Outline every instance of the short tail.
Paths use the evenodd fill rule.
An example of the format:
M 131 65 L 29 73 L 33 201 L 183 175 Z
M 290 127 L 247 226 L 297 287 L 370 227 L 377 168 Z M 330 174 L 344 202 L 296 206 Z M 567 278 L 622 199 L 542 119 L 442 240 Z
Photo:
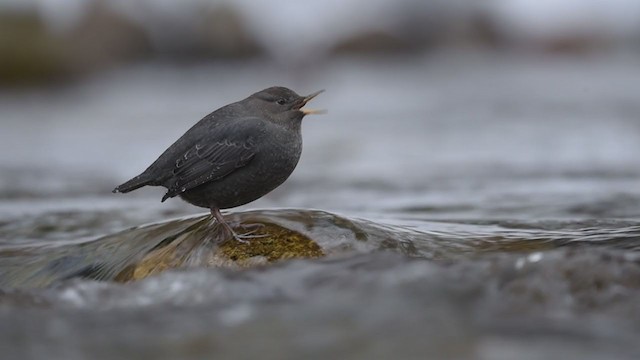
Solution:
M 147 185 L 153 185 L 154 181 L 149 175 L 143 173 L 116 187 L 112 192 L 115 193 L 126 193 Z

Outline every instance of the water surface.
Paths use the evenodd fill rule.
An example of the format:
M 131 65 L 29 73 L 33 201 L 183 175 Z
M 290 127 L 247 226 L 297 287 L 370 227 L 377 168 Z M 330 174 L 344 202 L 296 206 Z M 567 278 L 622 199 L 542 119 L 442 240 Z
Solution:
M 136 356 L 142 359 L 222 357 L 311 358 L 388 358 L 531 359 L 559 357 L 581 359 L 631 359 L 638 358 L 640 266 L 637 249 L 640 232 L 640 87 L 636 54 L 585 58 L 525 58 L 467 53 L 447 53 L 419 59 L 378 62 L 342 61 L 299 74 L 252 64 L 176 66 L 158 63 L 113 72 L 70 87 L 1 94 L 2 128 L 0 138 L 0 342 L 13 358 L 93 359 Z M 113 187 L 142 170 L 195 121 L 213 109 L 275 83 L 306 93 L 327 88 L 313 105 L 329 109 L 328 115 L 305 118 L 303 159 L 291 178 L 271 195 L 228 213 L 239 222 L 263 222 L 318 243 L 324 257 L 268 263 L 249 268 L 220 267 L 212 255 L 222 242 L 211 234 L 204 211 L 175 200 L 160 204 L 161 188 L 146 189 L 124 196 L 109 193 Z M 116 282 L 118 273 L 171 238 L 193 246 L 180 258 L 182 267 L 129 283 Z

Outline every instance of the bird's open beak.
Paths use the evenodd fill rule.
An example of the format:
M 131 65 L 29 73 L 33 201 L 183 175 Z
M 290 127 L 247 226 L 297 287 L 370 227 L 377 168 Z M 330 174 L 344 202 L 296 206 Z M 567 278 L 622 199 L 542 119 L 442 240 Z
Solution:
M 317 114 L 322 114 L 326 113 L 326 110 L 310 109 L 303 109 L 301 108 L 300 110 L 304 115 Z M 301 107 L 303 107 L 304 106 L 311 100 L 317 96 L 321 93 L 325 91 L 324 90 L 320 90 L 309 95 L 304 98 Z

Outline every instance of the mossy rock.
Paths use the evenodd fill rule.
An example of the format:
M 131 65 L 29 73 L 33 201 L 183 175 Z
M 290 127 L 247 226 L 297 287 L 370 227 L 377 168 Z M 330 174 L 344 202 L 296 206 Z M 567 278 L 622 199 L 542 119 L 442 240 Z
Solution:
M 200 224 L 190 231 L 157 247 L 144 256 L 140 261 L 128 266 L 116 276 L 114 280 L 124 282 L 142 279 L 169 269 L 194 266 L 240 268 L 266 264 L 293 258 L 315 258 L 324 256 L 324 252 L 318 244 L 309 238 L 299 233 L 275 224 L 259 223 L 256 231 L 252 233 L 255 237 L 244 242 L 240 242 L 228 236 L 218 225 Z M 241 227 L 234 229 L 239 233 L 246 231 Z
M 218 255 L 235 262 L 242 264 L 255 257 L 263 257 L 269 262 L 273 262 L 286 259 L 297 258 L 315 258 L 325 256 L 319 245 L 307 237 L 301 234 L 280 226 L 272 224 L 261 224 L 264 226 L 254 233 L 257 237 L 249 240 L 245 243 L 241 243 L 235 240 L 230 240 L 223 243 L 220 247 Z

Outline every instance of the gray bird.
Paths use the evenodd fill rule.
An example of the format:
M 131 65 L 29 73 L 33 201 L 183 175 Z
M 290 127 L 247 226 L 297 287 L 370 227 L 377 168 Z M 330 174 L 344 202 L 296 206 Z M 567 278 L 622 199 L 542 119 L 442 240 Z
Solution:
M 127 193 L 144 186 L 162 186 L 168 189 L 161 201 L 177 196 L 194 205 L 210 209 L 212 215 L 237 241 L 243 241 L 243 235 L 236 234 L 225 221 L 220 210 L 240 206 L 260 198 L 281 185 L 290 175 L 298 163 L 302 151 L 301 121 L 305 115 L 320 113 L 321 111 L 301 108 L 309 101 L 320 94 L 322 90 L 304 97 L 285 87 L 271 87 L 253 94 L 244 100 L 224 106 L 207 115 L 187 131 L 141 174 L 116 187 L 113 192 Z

